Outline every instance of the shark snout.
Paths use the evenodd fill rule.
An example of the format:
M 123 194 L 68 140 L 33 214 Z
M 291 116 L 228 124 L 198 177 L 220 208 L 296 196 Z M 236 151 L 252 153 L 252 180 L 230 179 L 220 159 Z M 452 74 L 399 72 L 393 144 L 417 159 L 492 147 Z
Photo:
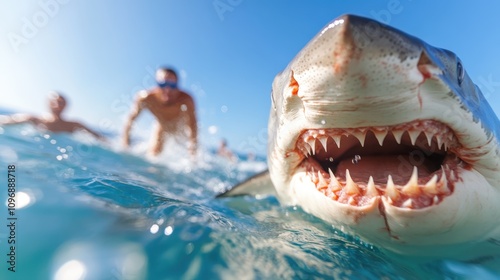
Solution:
M 304 49 L 291 65 L 294 80 L 292 84 L 299 89 L 297 93 L 299 97 L 316 99 L 331 96 L 349 95 L 351 94 L 368 96 L 389 95 L 414 89 L 432 73 L 429 67 L 420 65 L 432 64 L 430 59 L 425 53 L 420 40 L 390 27 L 372 20 L 351 15 L 345 15 L 336 19 L 326 26 Z

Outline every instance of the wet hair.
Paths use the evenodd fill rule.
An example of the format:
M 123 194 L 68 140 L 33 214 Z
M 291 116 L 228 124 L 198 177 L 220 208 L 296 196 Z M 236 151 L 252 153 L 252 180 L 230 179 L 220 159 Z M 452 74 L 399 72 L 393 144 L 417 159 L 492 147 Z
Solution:
M 57 91 L 51 91 L 48 96 L 48 98 L 50 101 L 60 99 L 66 104 L 67 102 L 66 98 L 59 92 Z
M 178 77 L 177 73 L 173 68 L 169 67 L 160 67 L 156 70 L 159 71 L 161 71 L 166 72 L 170 74 L 175 76 L 176 79 L 178 79 Z

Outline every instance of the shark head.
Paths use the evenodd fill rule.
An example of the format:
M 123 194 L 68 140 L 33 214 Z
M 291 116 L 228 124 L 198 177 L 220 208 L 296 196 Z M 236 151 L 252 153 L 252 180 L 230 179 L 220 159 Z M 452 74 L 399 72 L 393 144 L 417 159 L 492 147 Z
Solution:
M 452 52 L 430 46 L 421 40 L 373 20 L 345 14 L 331 22 L 299 52 L 283 72 L 276 77 L 273 83 L 269 129 L 268 162 L 271 179 L 281 203 L 301 206 L 304 210 L 347 232 L 356 234 L 371 243 L 396 252 L 408 254 L 428 254 L 430 248 L 472 244 L 500 236 L 500 123 L 479 89 L 469 78 L 460 59 Z

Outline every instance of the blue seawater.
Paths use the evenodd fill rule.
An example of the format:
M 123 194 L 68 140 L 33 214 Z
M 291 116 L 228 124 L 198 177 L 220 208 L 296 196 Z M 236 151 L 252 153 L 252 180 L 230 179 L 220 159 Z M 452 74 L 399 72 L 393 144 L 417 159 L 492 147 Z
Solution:
M 443 260 L 418 264 L 393 257 L 353 237 L 344 234 L 298 208 L 281 206 L 274 197 L 259 199 L 247 197 L 215 199 L 215 195 L 234 184 L 266 168 L 265 159 L 242 160 L 237 163 L 228 162 L 203 150 L 194 164 L 182 153 L 183 149 L 169 148 L 171 155 L 153 159 L 144 156 L 145 144 L 128 151 L 121 151 L 111 145 L 118 139 L 102 144 L 83 135 L 51 134 L 37 131 L 28 126 L 0 127 L 0 200 L 2 204 L 0 211 L 0 279 L 275 279 L 496 279 L 500 277 L 479 264 Z M 8 165 L 15 165 L 17 204 L 14 237 L 7 226 L 10 220 L 6 203 L 8 194 L 7 183 Z M 11 245 L 7 241 L 15 239 L 15 263 L 8 264 Z M 15 272 L 7 270 L 14 265 Z

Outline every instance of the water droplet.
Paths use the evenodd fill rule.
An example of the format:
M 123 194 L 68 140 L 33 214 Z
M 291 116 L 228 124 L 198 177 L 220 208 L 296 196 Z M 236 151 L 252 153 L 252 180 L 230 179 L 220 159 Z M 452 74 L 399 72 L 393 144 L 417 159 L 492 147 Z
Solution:
M 153 224 L 150 229 L 150 231 L 152 234 L 156 234 L 158 232 L 159 228 L 160 227 L 156 224 Z
M 327 123 L 326 122 L 325 120 L 321 120 L 321 124 L 323 125 Z
M 224 114 L 225 113 L 228 111 L 228 107 L 225 105 L 224 104 L 221 108 L 221 110 Z
M 331 156 L 329 159 L 330 162 L 333 162 L 334 160 L 333 156 L 332 158 Z
M 59 155 L 55 157 L 57 158 L 56 159 L 59 161 L 60 161 L 64 158 L 60 155 Z
M 357 155 L 356 154 L 352 160 L 352 163 L 355 164 L 356 164 L 361 160 L 361 156 Z
M 173 228 L 171 226 L 167 226 L 164 231 L 164 234 L 167 236 L 171 235 L 173 232 Z
M 50 141 L 51 144 L 55 144 L 58 142 L 54 139 L 53 139 L 51 140 Z
M 211 134 L 216 134 L 218 130 L 218 127 L 214 125 L 208 127 L 208 132 Z
M 186 110 L 187 112 L 187 105 L 183 104 L 180 106 L 181 111 L 185 112 Z

